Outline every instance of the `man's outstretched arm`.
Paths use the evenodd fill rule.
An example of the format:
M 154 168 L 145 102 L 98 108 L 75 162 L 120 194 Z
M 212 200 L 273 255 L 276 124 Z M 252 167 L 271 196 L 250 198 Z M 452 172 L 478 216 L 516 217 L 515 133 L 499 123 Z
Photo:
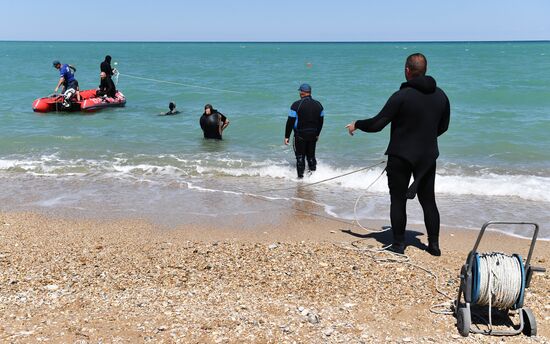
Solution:
M 391 96 L 382 109 L 379 114 L 374 117 L 368 119 L 356 121 L 347 125 L 346 128 L 348 128 L 350 135 L 353 135 L 353 132 L 357 129 L 367 132 L 379 132 L 390 123 L 395 117 L 399 111 L 400 107 L 402 103 L 400 95 L 396 92 Z

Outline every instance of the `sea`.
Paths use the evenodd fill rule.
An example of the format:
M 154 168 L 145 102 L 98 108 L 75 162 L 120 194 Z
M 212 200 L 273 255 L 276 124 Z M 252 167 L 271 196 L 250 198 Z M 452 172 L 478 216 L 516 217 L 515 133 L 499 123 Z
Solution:
M 247 43 L 0 42 L 0 211 L 34 211 L 88 218 L 143 218 L 167 227 L 206 222 L 213 219 L 238 223 L 246 218 L 261 219 L 303 206 L 313 215 L 343 221 L 389 221 L 389 197 L 386 177 L 383 173 L 389 127 L 378 133 L 347 134 L 346 123 L 376 115 L 404 80 L 404 61 L 409 54 L 421 52 L 428 58 L 428 72 L 451 99 L 451 120 L 448 132 L 440 137 L 436 190 L 442 225 L 475 230 L 490 220 L 539 223 L 541 239 L 550 240 L 550 41 L 543 42 Z M 74 65 L 81 89 L 97 88 L 99 81 L 99 65 L 107 54 L 112 56 L 113 66 L 120 71 L 116 86 L 127 98 L 127 106 L 90 113 L 33 113 L 32 100 L 52 94 L 60 75 L 52 66 L 53 59 Z M 290 106 L 299 97 L 297 89 L 301 83 L 309 83 L 325 110 L 325 123 L 317 146 L 318 170 L 297 181 L 292 147 L 283 145 L 284 129 Z M 222 141 L 204 141 L 198 120 L 208 102 L 231 120 Z M 408 204 L 409 223 L 421 224 L 424 217 L 416 199 Z M 534 227 L 520 225 L 502 228 L 507 234 L 530 238 Z M 162 116 L 170 101 L 176 102 L 180 115 Z M 332 179 L 371 166 L 358 172 Z

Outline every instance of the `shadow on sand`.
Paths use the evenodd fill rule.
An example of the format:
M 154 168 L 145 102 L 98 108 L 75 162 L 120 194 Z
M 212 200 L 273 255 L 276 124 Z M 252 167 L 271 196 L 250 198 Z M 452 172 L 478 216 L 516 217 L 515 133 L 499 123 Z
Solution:
M 341 232 L 345 233 L 358 239 L 374 239 L 380 243 L 384 246 L 390 245 L 393 241 L 391 230 L 380 233 L 366 233 L 366 234 L 353 231 L 350 229 L 342 229 Z M 416 231 L 412 230 L 406 230 L 405 235 L 405 245 L 415 247 L 421 250 L 427 250 L 427 245 L 423 243 L 419 238 L 426 234 Z

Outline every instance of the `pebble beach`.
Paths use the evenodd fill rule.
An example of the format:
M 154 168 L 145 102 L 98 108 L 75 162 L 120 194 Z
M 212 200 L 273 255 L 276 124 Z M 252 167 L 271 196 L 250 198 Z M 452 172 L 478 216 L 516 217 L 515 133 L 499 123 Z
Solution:
M 444 228 L 441 240 L 443 256 L 435 259 L 422 249 L 422 228 L 412 228 L 406 253 L 411 264 L 384 260 L 387 256 L 369 253 L 366 249 L 381 247 L 388 238 L 383 235 L 369 235 L 359 229 L 346 230 L 333 221 L 298 215 L 290 216 L 288 223 L 265 224 L 251 232 L 235 226 L 187 226 L 168 230 L 143 220 L 84 220 L 56 218 L 34 213 L 1 213 L 0 218 L 0 291 L 0 342 L 11 343 L 124 343 L 147 342 L 184 343 L 461 343 L 548 343 L 550 336 L 550 282 L 547 274 L 536 274 L 527 292 L 525 304 L 532 309 L 537 319 L 539 336 L 530 338 L 521 336 L 503 338 L 474 335 L 464 338 L 457 333 L 454 316 L 431 313 L 430 309 L 433 305 L 449 301 L 435 287 L 451 297 L 457 294 L 459 271 L 476 237 L 476 232 Z M 491 232 L 486 242 L 486 250 L 496 243 L 503 252 L 526 252 L 529 241 Z M 549 241 L 539 241 L 532 262 L 535 266 L 549 267 Z M 414 265 L 430 270 L 438 280 L 423 270 Z

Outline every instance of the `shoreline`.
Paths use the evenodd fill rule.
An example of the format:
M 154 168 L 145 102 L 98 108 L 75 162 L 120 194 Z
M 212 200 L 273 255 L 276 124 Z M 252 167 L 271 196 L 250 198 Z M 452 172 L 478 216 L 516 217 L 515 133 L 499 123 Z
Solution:
M 217 225 L 227 229 L 228 225 L 236 223 L 250 230 L 274 223 L 285 225 L 289 217 L 298 212 L 351 227 L 355 217 L 353 212 L 355 199 L 362 194 L 362 190 L 328 187 L 309 188 L 300 186 L 273 194 L 265 194 L 254 189 L 257 178 L 247 178 L 243 184 L 239 178 L 209 178 L 197 181 L 184 180 L 177 183 L 169 180 L 149 180 L 116 182 L 112 180 L 92 180 L 81 178 L 41 178 L 29 177 L 24 179 L 17 178 L 0 180 L 5 192 L 0 197 L 1 204 L 0 212 L 33 212 L 58 218 L 88 221 L 119 220 L 140 218 L 162 228 L 176 228 L 187 225 L 207 227 Z M 451 196 L 442 193 L 437 199 L 442 220 L 442 227 L 476 232 L 487 220 L 517 219 L 545 224 L 548 217 L 545 207 L 548 203 L 498 197 L 473 198 L 466 196 Z M 379 226 L 389 225 L 388 216 L 389 202 L 387 194 L 376 190 L 361 199 L 357 214 L 362 224 Z M 408 203 L 408 221 L 411 227 L 423 229 L 422 212 L 417 200 Z M 500 232 L 515 238 L 530 238 L 530 232 L 525 228 L 509 227 Z M 550 241 L 549 228 L 542 225 L 538 240 Z
M 0 213 L 0 312 L 7 316 L 0 328 L 0 338 L 14 342 L 46 340 L 61 341 L 132 341 L 230 343 L 343 342 L 438 342 L 461 341 L 453 317 L 433 314 L 429 310 L 432 305 L 447 301 L 435 291 L 434 279 L 424 272 L 405 264 L 378 264 L 365 253 L 349 249 L 353 240 L 363 247 L 382 247 L 389 238 L 386 234 L 367 235 L 360 231 L 345 232 L 335 223 L 298 213 L 285 213 L 286 222 L 265 223 L 252 230 L 241 228 L 238 220 L 219 226 L 187 225 L 172 229 L 162 228 L 144 220 L 81 220 L 57 218 L 27 212 L 23 213 Z M 475 240 L 475 232 L 446 228 L 441 233 L 442 257 L 434 258 L 423 250 L 424 234 L 414 225 L 407 231 L 407 253 L 414 263 L 427 268 L 438 276 L 438 286 L 451 296 L 456 294 L 459 270 Z M 526 305 L 534 310 L 538 323 L 540 343 L 550 339 L 550 279 L 547 273 L 534 275 L 531 288 L 527 290 Z M 494 250 L 525 254 L 529 242 L 489 231 L 478 251 Z M 550 259 L 550 242 L 537 242 L 532 264 L 548 268 Z M 492 342 L 496 338 L 470 335 L 466 342 Z M 523 336 L 505 338 L 508 343 L 538 342 Z

